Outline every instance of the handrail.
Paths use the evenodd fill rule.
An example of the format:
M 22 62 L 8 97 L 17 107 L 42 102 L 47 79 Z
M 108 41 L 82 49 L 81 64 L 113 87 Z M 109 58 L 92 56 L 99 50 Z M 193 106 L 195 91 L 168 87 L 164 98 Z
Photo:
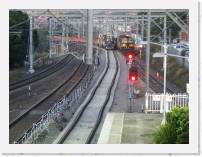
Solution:
M 37 139 L 38 135 L 47 128 L 47 127 L 54 118 L 57 117 L 60 112 L 66 109 L 69 109 L 71 105 L 72 104 L 78 101 L 81 96 L 83 95 L 86 90 L 86 89 L 90 84 L 95 71 L 91 70 L 87 77 L 87 79 L 69 95 L 68 96 L 64 96 L 61 100 L 57 102 L 44 114 L 42 116 L 36 123 L 33 123 L 33 126 L 27 130 L 23 136 L 13 143 L 16 144 L 26 144 L 33 143 L 34 140 Z

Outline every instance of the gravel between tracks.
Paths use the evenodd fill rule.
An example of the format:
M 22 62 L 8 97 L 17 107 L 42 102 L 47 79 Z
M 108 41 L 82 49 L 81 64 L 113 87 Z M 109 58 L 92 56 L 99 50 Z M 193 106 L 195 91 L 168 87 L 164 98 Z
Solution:
M 86 67 L 86 65 L 82 66 L 82 64 L 76 73 L 70 81 L 69 80 L 67 84 L 64 84 L 68 86 L 65 86 L 60 89 L 53 95 L 44 102 L 38 107 L 37 107 L 27 115 L 15 125 L 14 126 L 10 128 L 9 135 L 9 142 L 11 143 L 22 135 L 24 131 L 32 126 L 32 123 L 37 121 L 42 115 L 44 113 L 53 105 L 54 105 L 54 102 L 57 102 L 64 94 L 66 89 L 67 91 L 73 83 L 74 82 L 76 81 L 78 77 L 79 77 L 80 73 L 85 72 L 84 68 L 82 67 Z M 79 61 L 75 60 L 75 64 L 70 67 L 69 65 L 69 70 L 63 71 L 64 74 L 66 73 L 66 77 L 65 74 L 62 78 L 62 72 L 60 76 L 60 81 L 58 81 L 60 84 L 69 78 L 68 74 L 72 75 L 72 71 L 73 71 L 79 66 L 81 61 Z M 46 82 L 46 86 L 50 86 L 50 80 L 47 80 Z M 43 87 L 42 90 L 43 91 L 44 91 Z M 76 80 L 75 81 L 71 81 L 74 80 Z M 30 105 L 31 107 L 31 102 Z M 39 85 L 38 87 L 40 87 Z
M 94 84 L 97 80 L 102 72 L 104 68 L 105 62 L 105 57 L 104 53 L 101 52 L 100 55 L 100 66 L 97 68 L 92 81 L 90 85 L 86 90 L 84 94 L 77 103 L 72 106 L 71 109 L 63 112 L 64 113 L 64 117 L 66 120 L 66 122 L 63 122 L 62 125 L 65 126 L 66 126 L 69 121 L 80 105 L 84 100 L 88 94 L 89 90 L 93 87 Z M 48 127 L 48 129 L 43 132 L 34 142 L 34 143 L 41 144 L 48 144 L 53 142 L 61 131 L 59 130 L 55 121 L 52 121 Z
M 18 91 L 10 93 L 9 94 L 9 122 L 13 120 L 15 117 L 23 112 L 28 108 L 38 101 L 42 99 L 44 97 L 50 94 L 52 90 L 64 81 L 68 76 L 70 71 L 75 69 L 78 66 L 79 62 L 78 60 L 74 59 L 73 59 L 63 68 L 49 77 L 43 79 L 32 84 L 31 87 L 31 96 L 29 96 L 28 92 L 28 88 L 27 86 Z

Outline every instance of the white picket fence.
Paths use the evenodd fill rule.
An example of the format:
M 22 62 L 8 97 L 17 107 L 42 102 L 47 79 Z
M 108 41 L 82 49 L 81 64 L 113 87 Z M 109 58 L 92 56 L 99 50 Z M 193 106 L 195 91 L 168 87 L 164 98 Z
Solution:
M 145 113 L 163 113 L 163 106 L 164 94 L 150 93 L 146 93 L 145 96 Z M 173 108 L 178 107 L 184 107 L 189 105 L 189 98 L 188 94 L 184 93 L 185 94 L 172 94 L 166 93 L 165 110 L 167 112 L 171 111 Z
M 79 100 L 86 90 L 91 82 L 92 79 L 94 74 L 94 71 L 91 71 L 87 76 L 84 82 L 83 82 L 70 94 L 71 95 L 65 96 L 59 101 L 54 104 L 53 105 L 46 113 L 42 115 L 38 122 L 35 123 L 34 122 L 32 127 L 26 131 L 22 137 L 16 141 L 14 141 L 14 144 L 29 144 L 33 143 L 33 141 L 37 139 L 37 138 L 47 127 L 50 123 L 55 117 L 59 116 L 59 113 L 66 110 L 71 110 L 72 105 L 76 103 Z

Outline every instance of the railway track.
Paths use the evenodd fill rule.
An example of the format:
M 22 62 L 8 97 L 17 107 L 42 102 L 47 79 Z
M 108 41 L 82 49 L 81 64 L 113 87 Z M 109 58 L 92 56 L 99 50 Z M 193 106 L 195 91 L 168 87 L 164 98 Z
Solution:
M 54 64 L 47 67 L 32 74 L 25 78 L 18 81 L 11 82 L 9 85 L 9 90 L 10 92 L 14 90 L 25 86 L 29 84 L 33 83 L 42 79 L 49 76 L 65 66 L 66 64 L 72 60 L 73 56 L 68 55 Z M 83 54 L 85 49 L 85 45 L 81 44 L 74 43 L 70 43 L 69 47 L 69 51 L 73 51 L 71 52 L 77 51 L 82 54 Z
M 18 89 L 11 92 L 9 92 L 9 123 L 15 119 L 17 119 L 15 118 L 23 113 L 32 106 L 48 95 L 58 86 L 68 78 L 70 73 L 75 69 L 76 69 L 80 61 L 73 57 L 64 67 L 60 69 L 56 72 L 48 77 L 45 78 L 31 84 L 31 90 L 29 93 L 28 86 L 23 87 Z
M 158 93 L 162 93 L 163 91 L 163 89 L 164 85 L 162 81 L 157 79 L 156 77 L 151 74 L 149 75 L 150 83 L 150 87 L 154 92 Z M 136 62 L 139 74 L 142 76 L 142 79 L 145 83 L 146 82 L 145 71 L 146 71 L 143 65 L 138 61 Z M 166 88 L 167 92 L 172 93 L 177 93 L 175 92 L 179 93 L 181 91 L 176 87 L 172 86 L 167 83 Z
M 38 121 L 41 117 L 51 106 L 65 95 L 70 94 L 71 92 L 79 83 L 86 74 L 89 68 L 89 66 L 85 65 L 81 62 L 80 62 L 76 69 L 72 71 L 69 71 L 69 77 L 62 83 L 58 86 L 48 95 L 34 104 L 24 112 L 17 117 L 9 123 L 9 143 L 13 143 L 13 141 L 18 139 L 23 133 L 31 127 L 33 123 Z
M 57 143 L 72 144 L 77 143 L 82 144 L 87 143 L 87 144 L 91 143 L 91 141 L 102 118 L 103 113 L 106 105 L 107 104 L 110 97 L 112 87 L 113 87 L 115 79 L 117 74 L 118 68 L 117 64 L 117 59 L 118 58 L 114 57 L 114 54 L 109 52 L 106 59 L 107 63 L 104 70 L 95 84 L 95 85 L 90 91 L 88 96 L 80 106 L 66 127 L 57 138 L 53 143 Z
M 30 75 L 30 76 L 23 79 L 19 81 L 15 82 L 9 84 L 9 90 L 10 92 L 14 90 L 25 86 L 29 84 L 33 83 L 49 76 L 65 66 L 67 64 L 73 59 L 73 58 L 74 57 L 69 55 L 67 56 L 63 59 L 52 65 L 40 71 Z

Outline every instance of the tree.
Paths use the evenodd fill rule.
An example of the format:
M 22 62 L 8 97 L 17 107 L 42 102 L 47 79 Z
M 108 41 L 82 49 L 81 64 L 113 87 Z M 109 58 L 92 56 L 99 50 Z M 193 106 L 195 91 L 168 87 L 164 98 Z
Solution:
M 34 52 L 37 51 L 39 45 L 39 41 L 38 32 L 35 28 L 33 31 L 33 40 Z
M 159 128 L 154 134 L 154 139 L 155 143 L 160 144 L 188 144 L 189 142 L 189 111 L 188 107 L 182 108 L 177 108 L 179 107 L 175 108 L 170 112 L 166 114 L 166 117 L 167 123 Z
M 39 41 L 38 46 L 38 53 L 48 52 L 49 50 L 49 40 L 48 39 L 49 35 L 48 30 L 44 28 L 44 29 L 37 30 L 38 34 L 38 43 Z
M 171 31 L 171 40 L 172 40 L 179 37 L 179 31 L 181 30 L 179 26 L 171 19 L 167 16 L 166 15 L 167 19 L 167 23 L 166 21 L 167 29 L 167 36 L 168 38 L 169 28 Z M 163 38 L 163 32 L 164 34 L 163 30 L 160 30 L 152 21 L 151 24 L 151 39 L 153 39 L 153 41 L 158 42 L 160 41 L 160 38 Z M 189 21 L 188 16 L 188 12 L 184 11 L 186 12 L 184 12 L 176 13 L 187 25 Z M 155 20 L 157 24 L 158 23 L 161 28 L 163 28 L 163 19 L 160 20 L 160 18 L 156 18 Z M 147 12 L 141 12 L 143 13 L 138 13 L 138 15 L 147 15 Z M 146 31 L 144 31 L 144 36 L 146 36 Z M 147 26 L 147 21 L 146 24 Z
M 10 10 L 9 13 L 9 28 L 10 26 L 9 33 L 9 69 L 12 69 L 19 66 L 23 66 L 24 64 L 24 60 L 25 60 L 28 49 L 28 44 L 29 28 L 29 24 L 28 15 L 22 12 L 23 11 L 18 11 Z M 21 25 L 16 25 L 19 24 Z M 19 33 L 14 33 L 17 32 Z M 23 22 L 25 23 L 22 23 Z M 20 24 L 21 23 L 23 24 Z M 14 26 L 16 27 L 13 27 Z

